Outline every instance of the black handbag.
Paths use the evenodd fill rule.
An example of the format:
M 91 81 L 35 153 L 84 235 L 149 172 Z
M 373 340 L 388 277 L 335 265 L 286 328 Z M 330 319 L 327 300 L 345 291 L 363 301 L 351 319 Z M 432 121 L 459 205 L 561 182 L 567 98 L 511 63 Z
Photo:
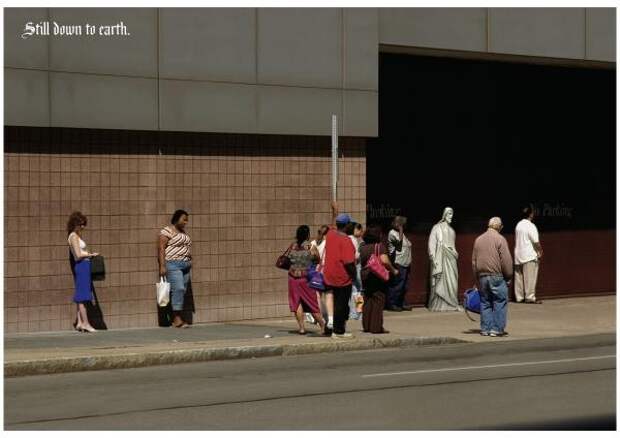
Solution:
M 289 270 L 289 269 L 291 265 L 291 261 L 289 255 L 293 246 L 293 244 L 291 244 L 285 252 L 280 256 L 278 258 L 276 262 L 276 267 L 285 270 Z
M 98 255 L 91 258 L 91 277 L 93 281 L 101 281 L 105 280 L 105 265 L 103 256 Z

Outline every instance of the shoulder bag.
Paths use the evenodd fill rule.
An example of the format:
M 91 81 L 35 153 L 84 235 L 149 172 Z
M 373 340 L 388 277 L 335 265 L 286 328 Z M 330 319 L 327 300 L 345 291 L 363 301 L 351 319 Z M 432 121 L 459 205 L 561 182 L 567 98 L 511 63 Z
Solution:
M 291 265 L 291 261 L 289 255 L 291 250 L 293 246 L 293 244 L 291 244 L 288 248 L 283 254 L 279 256 L 276 262 L 276 267 L 285 270 L 289 270 Z
M 367 261 L 366 266 L 369 272 L 373 274 L 380 279 L 387 282 L 389 279 L 389 271 L 384 266 L 380 259 L 379 248 L 379 244 L 375 244 L 374 252 Z

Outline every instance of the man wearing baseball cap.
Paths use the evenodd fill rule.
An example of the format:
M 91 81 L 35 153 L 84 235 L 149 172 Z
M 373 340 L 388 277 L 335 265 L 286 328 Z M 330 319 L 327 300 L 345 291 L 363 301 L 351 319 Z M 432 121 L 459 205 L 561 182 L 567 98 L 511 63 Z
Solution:
M 352 289 L 352 282 L 356 275 L 355 258 L 355 249 L 351 240 L 344 231 L 347 224 L 352 220 L 348 214 L 337 214 L 337 203 L 332 202 L 332 208 L 333 224 L 326 236 L 325 256 L 323 274 L 326 288 L 332 289 L 334 300 L 333 337 L 351 337 L 351 333 L 346 333 L 346 320 L 349 314 L 349 305 Z M 329 325 L 326 329 L 326 334 L 329 335 Z

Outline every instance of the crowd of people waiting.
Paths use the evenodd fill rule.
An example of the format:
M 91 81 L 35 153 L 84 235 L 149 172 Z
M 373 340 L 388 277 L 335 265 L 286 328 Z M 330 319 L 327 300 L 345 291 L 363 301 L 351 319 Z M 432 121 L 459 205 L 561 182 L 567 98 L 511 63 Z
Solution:
M 320 226 L 316 240 L 310 241 L 310 228 L 305 224 L 297 229 L 295 241 L 279 259 L 277 265 L 288 270 L 289 306 L 297 321 L 299 334 L 306 334 L 305 325 L 306 321 L 318 323 L 324 336 L 343 337 L 352 337 L 346 330 L 346 320 L 359 319 L 361 314 L 363 331 L 377 334 L 389 332 L 383 326 L 383 310 L 411 310 L 411 306 L 403 304 L 408 268 L 411 262 L 411 244 L 403 234 L 405 219 L 397 216 L 394 225 L 394 237 L 388 239 L 390 248 L 383 242 L 381 226 L 369 225 L 365 230 L 361 224 L 354 222 L 348 214 L 338 212 L 337 204 L 333 201 L 332 206 L 332 224 Z M 283 264 L 282 257 L 287 261 Z
M 337 204 L 332 202 L 332 224 L 320 226 L 316 239 L 309 243 L 310 229 L 304 224 L 297 229 L 296 240 L 278 260 L 277 266 L 288 270 L 289 305 L 297 320 L 299 334 L 306 334 L 305 321 L 320 324 L 322 335 L 336 337 L 351 337 L 346 331 L 346 320 L 358 319 L 361 312 L 363 332 L 376 334 L 389 333 L 383 326 L 383 310 L 400 311 L 413 309 L 404 300 L 411 261 L 411 243 L 404 233 L 405 217 L 395 216 L 386 240 L 382 236 L 382 228 L 377 225 L 369 225 L 365 230 L 361 224 L 353 222 L 348 214 L 338 214 Z M 510 254 L 507 241 L 500 233 L 504 225 L 499 217 L 490 218 L 487 231 L 476 239 L 472 255 L 472 266 L 480 297 L 480 335 L 485 336 L 506 336 L 506 309 L 508 298 L 508 287 L 515 272 L 515 291 L 517 302 L 540 303 L 534 296 L 539 261 L 542 257 L 542 250 L 535 225 L 533 205 L 522 209 L 522 221 L 516 226 L 515 266 Z M 448 206 L 434 231 L 442 226 L 451 232 L 449 242 L 443 242 L 441 237 L 434 236 L 454 255 L 452 264 L 454 281 L 449 286 L 453 306 L 435 305 L 438 309 L 463 310 L 457 301 L 456 252 L 454 248 L 454 232 L 449 226 L 454 211 Z M 442 273 L 442 267 L 436 262 L 432 273 L 435 280 L 441 278 L 435 272 Z M 432 263 L 441 258 L 429 248 Z M 434 290 L 437 302 L 446 295 L 442 288 L 443 296 Z M 281 263 L 284 256 L 286 263 Z
M 308 321 L 319 325 L 324 336 L 352 337 L 346 330 L 346 320 L 361 318 L 364 332 L 376 334 L 389 333 L 383 326 L 383 311 L 411 310 L 412 306 L 404 303 L 408 274 L 411 263 L 411 243 L 404 234 L 405 217 L 395 216 L 387 239 L 383 239 L 381 226 L 369 225 L 366 229 L 345 213 L 339 213 L 336 202 L 331 202 L 332 224 L 320 226 L 315 240 L 310 241 L 310 229 L 306 224 L 298 227 L 295 240 L 275 264 L 288 271 L 288 296 L 289 306 L 297 321 L 299 334 L 306 334 L 305 325 Z M 543 254 L 534 222 L 534 208 L 530 206 L 523 209 L 523 220 L 516 226 L 515 269 L 506 240 L 500 233 L 503 226 L 500 218 L 494 217 L 489 222 L 487 231 L 476 239 L 472 256 L 473 275 L 480 287 L 481 309 L 481 335 L 505 336 L 507 293 L 509 283 L 515 270 L 517 302 L 540 303 L 534 296 L 539 261 Z M 191 239 L 185 230 L 190 214 L 183 210 L 176 210 L 169 224 L 160 231 L 158 243 L 159 274 L 170 282 L 170 299 L 173 315 L 172 326 L 186 329 L 189 325 L 182 317 L 185 294 L 191 280 Z M 67 227 L 70 261 L 75 287 L 73 300 L 77 306 L 74 329 L 84 332 L 96 332 L 88 320 L 85 304 L 93 300 L 93 290 L 91 274 L 91 259 L 99 254 L 88 251 L 81 234 L 87 224 L 87 218 L 80 212 L 73 212 L 69 218 Z M 452 209 L 447 208 L 444 217 L 451 219 Z

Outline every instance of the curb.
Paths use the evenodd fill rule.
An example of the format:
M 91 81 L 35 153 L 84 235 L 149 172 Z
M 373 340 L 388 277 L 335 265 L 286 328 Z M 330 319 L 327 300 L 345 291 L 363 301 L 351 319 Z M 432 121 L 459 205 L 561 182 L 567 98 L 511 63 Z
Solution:
M 337 352 L 368 350 L 387 348 L 405 348 L 419 346 L 441 345 L 469 343 L 460 339 L 448 337 L 401 337 L 399 338 L 377 338 L 357 340 L 331 340 L 327 342 L 303 344 L 290 344 L 258 346 L 220 347 L 183 349 L 155 352 L 113 354 L 105 356 L 89 356 L 33 360 L 23 360 L 4 363 L 4 377 L 16 377 L 48 374 L 145 367 L 222 360 L 243 359 Z

